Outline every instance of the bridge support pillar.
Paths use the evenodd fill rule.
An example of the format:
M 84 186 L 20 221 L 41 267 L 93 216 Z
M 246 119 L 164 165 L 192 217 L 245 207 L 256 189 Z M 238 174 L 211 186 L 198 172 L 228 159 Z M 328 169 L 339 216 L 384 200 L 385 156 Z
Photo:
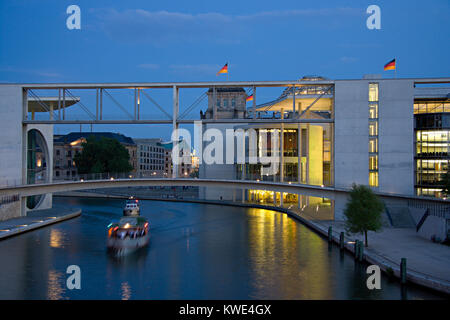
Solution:
M 179 102 L 179 89 L 177 86 L 173 86 L 173 103 L 172 124 L 172 139 L 173 147 L 175 147 L 175 144 L 178 143 L 179 138 L 178 133 L 178 124 Z M 172 178 L 178 178 L 179 176 L 179 168 L 178 164 L 174 162 L 172 157 L 173 169 Z M 174 134 L 175 132 L 175 136 L 173 136 Z

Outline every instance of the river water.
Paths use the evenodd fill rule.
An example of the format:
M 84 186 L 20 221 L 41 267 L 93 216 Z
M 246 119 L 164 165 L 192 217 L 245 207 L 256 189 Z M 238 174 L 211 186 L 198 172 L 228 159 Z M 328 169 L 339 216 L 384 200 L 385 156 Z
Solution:
M 189 203 L 156 201 L 141 201 L 141 215 L 149 217 L 151 240 L 148 247 L 123 258 L 115 258 L 106 253 L 106 237 L 107 225 L 113 220 L 117 220 L 122 216 L 123 200 L 83 198 L 54 197 L 54 206 L 70 206 L 82 209 L 83 216 L 0 241 L 0 299 L 434 299 L 443 297 L 433 292 L 413 286 L 404 287 L 382 275 L 381 280 L 381 290 L 368 290 L 366 284 L 367 277 L 365 264 L 356 263 L 351 255 L 341 252 L 337 246 L 331 245 L 323 238 L 287 215 L 269 210 Z M 69 290 L 66 285 L 67 277 L 66 270 L 69 265 L 79 265 L 81 272 L 81 289 Z

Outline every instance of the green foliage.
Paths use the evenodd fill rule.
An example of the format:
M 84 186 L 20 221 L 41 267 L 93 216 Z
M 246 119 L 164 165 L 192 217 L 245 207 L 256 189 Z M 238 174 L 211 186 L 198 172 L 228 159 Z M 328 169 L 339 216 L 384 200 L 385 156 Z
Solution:
M 75 163 L 80 174 L 93 173 L 116 173 L 129 172 L 133 169 L 129 162 L 129 154 L 126 148 L 115 139 L 102 137 L 101 139 L 97 139 L 94 137 L 89 137 L 86 142 L 82 143 L 83 148 L 81 153 L 77 154 L 74 158 Z
M 362 185 L 356 185 L 354 184 L 350 193 L 350 200 L 347 202 L 344 214 L 346 218 L 346 228 L 347 232 L 364 234 L 365 238 L 366 246 L 368 246 L 367 235 L 367 231 L 377 231 L 382 229 L 382 221 L 381 214 L 384 208 L 384 204 L 373 192 L 369 187 Z

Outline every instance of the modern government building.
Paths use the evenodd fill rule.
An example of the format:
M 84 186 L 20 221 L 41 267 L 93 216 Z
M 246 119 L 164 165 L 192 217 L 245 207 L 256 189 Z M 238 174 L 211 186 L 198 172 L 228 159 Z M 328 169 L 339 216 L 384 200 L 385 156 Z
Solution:
M 450 79 L 383 79 L 379 76 L 374 75 L 355 80 L 331 80 L 320 77 L 304 77 L 310 84 L 286 87 L 273 101 L 259 101 L 246 108 L 246 94 L 243 88 L 220 88 L 208 91 L 209 103 L 203 119 L 240 119 L 234 123 L 218 124 L 210 122 L 203 125 L 204 129 L 215 128 L 222 130 L 224 137 L 226 129 L 255 129 L 258 134 L 258 155 L 262 151 L 271 154 L 269 137 L 264 151 L 260 140 L 270 136 L 270 132 L 278 129 L 280 140 L 278 144 L 281 148 L 279 170 L 273 175 L 263 173 L 264 164 L 258 163 L 249 163 L 247 155 L 245 164 L 223 165 L 201 165 L 199 177 L 223 179 L 248 179 L 262 181 L 276 181 L 333 187 L 337 189 L 350 189 L 353 183 L 368 185 L 380 193 L 391 194 L 442 197 L 443 176 L 449 168 L 450 152 Z M 275 193 L 263 190 L 246 190 L 242 198 L 264 204 L 278 201 L 310 206 L 311 202 L 324 204 L 325 199 L 298 199 L 297 195 Z M 206 199 L 235 199 L 242 196 L 206 187 L 202 192 Z
M 450 154 L 450 78 L 429 78 L 387 79 L 371 74 L 360 79 L 336 80 L 310 76 L 288 82 L 244 82 L 151 84 L 71 84 L 76 88 L 97 90 L 96 123 L 101 123 L 102 90 L 120 87 L 135 91 L 134 122 L 139 123 L 139 92 L 146 88 L 174 88 L 174 111 L 178 104 L 178 88 L 204 88 L 208 99 L 200 114 L 202 131 L 213 128 L 225 134 L 227 129 L 253 130 L 257 137 L 257 154 L 272 154 L 271 137 L 274 133 L 279 134 L 280 158 L 278 170 L 272 174 L 266 173 L 264 163 L 250 162 L 247 151 L 244 163 L 236 161 L 231 164 L 199 164 L 199 178 L 238 180 L 271 181 L 326 187 L 338 190 L 349 190 L 354 183 L 368 185 L 381 194 L 412 196 L 442 197 L 443 176 L 449 168 Z M 38 164 L 44 154 L 53 154 L 53 127 L 55 116 L 63 124 L 65 108 L 82 103 L 79 98 L 66 96 L 61 100 L 70 84 L 0 84 L 0 123 L 4 132 L 0 137 L 2 156 L 0 163 L 0 187 L 10 185 L 12 181 L 35 183 Z M 245 201 L 263 203 L 297 204 L 299 208 L 326 212 L 324 218 L 339 218 L 343 215 L 334 208 L 331 199 L 254 189 L 238 190 L 210 188 L 200 188 L 200 197 L 204 199 Z M 28 91 L 41 88 L 55 90 L 57 97 L 31 97 Z M 279 92 L 271 99 L 263 102 L 258 95 L 265 87 L 271 87 L 272 92 L 278 88 Z M 34 120 L 36 112 L 49 112 L 50 118 L 47 122 Z M 53 171 L 47 169 L 43 181 L 52 182 Z M 12 200 L 7 198 L 0 210 L 8 210 Z M 46 167 L 53 168 L 53 159 L 47 156 Z M 177 126 L 178 118 L 172 121 Z

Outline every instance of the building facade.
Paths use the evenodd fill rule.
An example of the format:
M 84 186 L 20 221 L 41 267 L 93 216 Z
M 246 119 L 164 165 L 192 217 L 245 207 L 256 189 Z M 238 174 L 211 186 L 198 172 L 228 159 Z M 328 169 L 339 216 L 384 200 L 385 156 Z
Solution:
M 202 130 L 215 129 L 225 137 L 227 129 L 253 131 L 257 141 L 256 154 L 278 154 L 277 170 L 269 175 L 265 170 L 267 165 L 260 161 L 251 161 L 248 150 L 244 160 L 221 164 L 207 164 L 200 158 L 199 177 L 211 179 L 245 179 L 277 181 L 327 187 L 338 191 L 350 189 L 353 183 L 368 185 L 378 192 L 407 196 L 427 196 L 442 197 L 443 178 L 449 167 L 450 124 L 449 119 L 450 78 L 383 79 L 377 75 L 361 79 L 343 80 L 308 77 L 295 81 L 226 82 L 223 89 L 217 87 L 217 83 L 171 83 L 165 85 L 173 90 L 173 117 L 170 121 L 174 127 L 192 121 L 178 118 L 180 88 L 208 88 L 208 104 L 200 114 Z M 0 164 L 0 186 L 26 184 L 51 183 L 53 179 L 70 179 L 77 174 L 73 165 L 73 159 L 81 144 L 80 136 L 69 143 L 53 138 L 53 124 L 72 123 L 65 116 L 66 108 L 76 108 L 81 98 L 67 98 L 64 94 L 68 84 L 1 84 L 0 89 L 0 110 L 3 133 L 0 137 L 3 152 Z M 326 206 L 326 200 L 309 199 L 262 190 L 220 190 L 202 188 L 201 195 L 209 199 L 243 199 L 257 201 L 295 202 L 301 207 L 316 203 Z M 6 199 L 0 211 L 1 218 L 25 214 L 28 209 L 51 207 L 51 193 L 30 200 L 26 197 Z M 164 173 L 168 176 L 190 176 L 189 170 L 180 165 L 178 172 L 174 172 L 170 148 L 164 151 Z M 138 169 L 136 144 L 125 144 L 129 152 L 132 166 Z M 110 84 L 84 84 L 83 89 L 94 88 L 102 98 L 102 89 L 117 86 Z M 98 113 L 92 123 L 102 123 L 101 99 L 97 101 Z M 53 97 L 33 97 L 32 92 L 46 92 L 53 89 Z M 266 92 L 260 95 L 259 91 L 269 87 L 272 94 L 279 89 L 271 100 Z M 161 84 L 142 83 L 139 87 L 159 88 Z M 135 100 L 136 123 L 140 123 L 138 100 Z M 245 103 L 251 89 L 254 101 Z M 270 138 L 278 135 L 277 149 Z M 203 143 L 204 150 L 212 140 Z M 192 157 L 185 163 L 192 165 Z
M 139 177 L 164 177 L 165 169 L 165 149 L 161 145 L 162 139 L 157 138 L 151 139 L 142 139 L 134 138 L 137 148 L 137 168 L 136 175 Z
M 197 176 L 198 170 L 198 158 L 195 154 L 191 152 L 191 148 L 189 146 L 186 142 L 182 140 L 179 147 L 180 152 L 179 155 L 180 163 L 178 166 L 178 177 L 192 177 Z M 168 177 L 170 178 L 174 176 L 174 164 L 172 158 L 173 142 L 161 142 L 160 144 L 164 149 L 164 177 Z
M 244 119 L 249 119 L 249 123 L 224 124 L 204 123 L 203 130 L 214 128 L 220 130 L 224 136 L 227 129 L 255 130 L 257 139 L 257 154 L 279 154 L 278 170 L 271 174 L 263 169 L 268 166 L 259 162 L 250 163 L 248 155 L 249 150 L 247 138 L 245 163 L 200 165 L 200 177 L 224 179 L 248 179 L 252 180 L 290 182 L 349 190 L 354 183 L 368 185 L 377 192 L 412 196 L 417 195 L 441 196 L 443 174 L 448 170 L 450 134 L 450 86 L 448 82 L 430 85 L 417 79 L 383 79 L 378 76 L 368 76 L 363 79 L 353 80 L 331 80 L 318 77 L 307 77 L 308 83 L 285 88 L 279 97 L 271 101 L 247 106 Z M 301 207 L 311 204 L 293 195 L 282 195 L 261 190 L 246 190 L 242 195 L 237 192 L 202 188 L 203 197 L 210 199 L 229 199 L 244 198 L 248 201 L 267 202 L 281 201 L 296 203 Z M 278 136 L 277 149 L 271 150 L 271 137 L 274 133 Z M 264 123 L 252 123 L 252 119 L 264 120 Z M 329 201 L 312 199 L 314 203 Z M 217 119 L 221 116 L 217 109 Z
M 115 139 L 121 143 L 127 150 L 130 156 L 129 160 L 130 164 L 133 168 L 131 174 L 136 174 L 137 168 L 137 148 L 135 143 L 132 138 L 123 135 L 118 133 L 104 132 L 74 132 L 64 135 L 54 135 L 53 161 L 54 165 L 53 170 L 53 180 L 72 180 L 80 178 L 74 161 L 74 156 L 82 151 L 82 143 L 86 141 L 90 136 L 100 138 L 102 137 Z
M 450 94 L 449 90 L 438 88 L 416 88 L 416 93 L 414 102 L 415 146 L 415 189 L 417 195 L 441 197 L 446 196 L 441 192 L 444 185 L 444 175 L 449 171 L 450 151 Z

